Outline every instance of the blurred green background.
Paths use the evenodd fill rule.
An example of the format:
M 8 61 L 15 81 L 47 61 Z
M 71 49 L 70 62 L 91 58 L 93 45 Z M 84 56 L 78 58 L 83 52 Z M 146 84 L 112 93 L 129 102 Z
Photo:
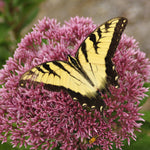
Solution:
M 72 17 L 77 16 L 91 17 L 96 24 L 100 24 L 111 18 L 119 16 L 124 16 L 128 18 L 129 22 L 125 31 L 126 35 L 132 36 L 139 41 L 139 45 L 141 50 L 145 52 L 148 58 L 150 58 L 150 46 L 149 42 L 150 36 L 150 28 L 149 30 L 150 22 L 150 16 L 149 18 L 150 11 L 149 6 L 150 8 L 150 1 L 144 0 L 138 0 L 134 1 L 126 0 L 127 1 L 122 0 L 118 1 L 119 0 L 112 0 L 108 1 L 104 0 L 70 0 L 72 1 L 64 0 L 25 0 L 27 1 L 21 0 L 0 0 L 0 69 L 4 65 L 9 56 L 13 56 L 14 51 L 17 47 L 17 43 L 19 43 L 22 37 L 30 31 L 33 26 L 33 24 L 37 23 L 38 19 L 42 19 L 45 15 L 51 18 L 55 18 L 63 24 L 64 20 L 68 20 Z M 150 98 L 145 98 L 143 102 L 144 104 L 141 112 L 145 114 L 143 117 L 145 120 L 142 127 L 142 132 L 137 134 L 137 141 L 131 140 L 130 146 L 128 146 L 126 140 L 123 149 L 128 150 L 150 150 Z M 19 149 L 23 150 L 26 148 L 12 148 L 12 145 L 8 142 L 0 145 L 0 150 L 10 150 L 15 149 L 15 150 Z M 150 87 L 149 82 L 144 86 Z M 150 96 L 150 91 L 146 93 Z M 95 147 L 94 149 L 99 149 Z
M 8 59 L 9 56 L 12 56 L 17 46 L 17 43 L 20 42 L 21 37 L 23 36 L 21 32 L 22 32 L 22 30 L 32 22 L 37 15 L 39 11 L 39 6 L 42 1 L 43 0 L 28 0 L 24 1 L 18 0 L 0 0 L 0 66 L 1 68 L 4 63 L 5 65 L 5 60 Z

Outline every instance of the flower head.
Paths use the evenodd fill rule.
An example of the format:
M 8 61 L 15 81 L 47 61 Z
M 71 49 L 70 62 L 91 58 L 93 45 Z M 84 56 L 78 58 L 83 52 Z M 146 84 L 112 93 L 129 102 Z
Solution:
M 70 150 L 75 149 L 86 149 L 95 145 L 99 145 L 106 150 L 111 149 L 114 142 L 116 146 L 121 149 L 123 140 L 126 139 L 130 142 L 130 138 L 136 139 L 134 131 L 139 129 L 142 124 L 136 122 L 142 120 L 141 115 L 143 114 L 138 113 L 140 101 L 144 96 L 147 89 L 143 87 L 144 82 L 148 82 L 150 75 L 150 64 L 149 60 L 145 58 L 145 54 L 139 50 L 137 42 L 132 38 L 128 37 L 124 34 L 121 39 L 113 60 L 119 75 L 119 83 L 120 87 L 117 89 L 112 86 L 110 88 L 111 96 L 104 95 L 104 100 L 107 106 L 105 113 L 108 123 L 105 122 L 98 111 L 90 112 L 84 110 L 78 102 L 73 101 L 69 95 L 63 91 L 59 92 L 50 92 L 43 89 L 43 87 L 39 86 L 35 89 L 31 87 L 31 89 L 24 89 L 18 86 L 19 80 L 22 74 L 34 66 L 47 61 L 58 60 L 66 60 L 68 54 L 73 55 L 74 56 L 79 46 L 86 36 L 96 28 L 91 19 L 78 17 L 72 18 L 61 27 L 59 23 L 54 19 L 44 18 L 34 27 L 32 32 L 25 36 L 18 45 L 18 47 L 13 57 L 8 59 L 4 68 L 0 70 L 0 83 L 2 87 L 0 90 L 0 140 L 6 142 L 9 135 L 15 148 L 18 144 L 28 146 L 26 145 L 31 145 L 33 150 L 39 147 L 42 149 L 51 149 L 60 145 L 60 149 L 66 149 Z M 90 144 L 89 141 L 92 137 L 96 137 L 94 142 Z

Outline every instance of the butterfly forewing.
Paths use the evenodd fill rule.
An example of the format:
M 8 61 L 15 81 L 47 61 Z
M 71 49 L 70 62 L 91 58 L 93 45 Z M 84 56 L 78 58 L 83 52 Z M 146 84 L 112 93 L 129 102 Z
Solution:
M 120 18 L 115 18 L 108 21 L 100 26 L 93 32 L 89 35 L 81 45 L 77 52 L 76 56 L 78 61 L 83 69 L 86 71 L 86 69 L 89 70 L 85 73 L 90 77 L 97 88 L 102 89 L 108 81 L 109 82 L 115 82 L 116 72 L 113 68 L 113 64 L 111 60 L 115 52 L 121 37 L 121 35 L 127 23 L 127 19 L 122 17 Z

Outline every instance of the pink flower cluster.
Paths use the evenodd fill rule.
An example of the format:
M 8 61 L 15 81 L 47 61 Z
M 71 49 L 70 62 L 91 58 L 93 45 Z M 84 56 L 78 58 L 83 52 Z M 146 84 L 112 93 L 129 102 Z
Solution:
M 73 150 L 81 149 L 85 150 L 96 145 L 105 150 L 111 149 L 114 143 L 120 150 L 126 138 L 130 144 L 130 138 L 136 139 L 135 130 L 140 131 L 141 123 L 136 122 L 143 120 L 138 112 L 140 108 L 139 105 L 144 96 L 147 89 L 143 87 L 144 82 L 149 81 L 150 73 L 150 61 L 145 58 L 145 54 L 139 50 L 137 42 L 132 38 L 128 37 L 124 34 L 122 37 L 113 60 L 119 75 L 119 83 L 120 87 L 117 89 L 111 86 L 110 89 L 112 95 L 104 97 L 107 107 L 104 113 L 107 119 L 107 124 L 101 117 L 100 112 L 96 111 L 91 113 L 84 110 L 79 103 L 72 100 L 68 94 L 62 91 L 60 92 L 50 92 L 45 90 L 39 86 L 35 89 L 25 89 L 18 86 L 19 80 L 23 73 L 34 66 L 46 61 L 59 60 L 66 60 L 68 54 L 73 55 L 74 56 L 79 46 L 86 36 L 96 28 L 91 19 L 78 17 L 72 18 L 62 26 L 54 19 L 45 18 L 34 27 L 32 32 L 25 36 L 18 45 L 18 47 L 13 57 L 8 59 L 6 63 L 0 71 L 0 83 L 2 87 L 0 90 L 0 139 L 3 143 L 7 141 L 8 136 L 9 137 L 14 147 L 19 144 L 21 148 L 22 145 L 31 145 L 31 149 L 35 149 L 40 148 L 45 150 L 54 148 L 60 145 L 60 149 Z M 99 135 L 94 143 L 90 144 L 89 141 L 91 137 Z

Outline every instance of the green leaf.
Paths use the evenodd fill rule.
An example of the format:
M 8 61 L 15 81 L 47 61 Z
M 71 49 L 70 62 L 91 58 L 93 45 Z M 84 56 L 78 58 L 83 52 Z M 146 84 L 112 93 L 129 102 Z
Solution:
M 20 150 L 17 148 L 12 148 L 12 146 L 8 141 L 7 143 L 1 144 L 0 145 L 0 150 Z
M 150 122 L 150 111 L 143 111 L 145 112 L 140 112 L 144 114 L 144 116 L 142 116 L 143 119 L 149 122 Z
M 0 144 L 0 150 L 30 150 L 31 146 L 27 146 L 27 147 L 26 149 L 23 145 L 20 149 L 19 144 L 18 146 L 13 148 L 13 145 L 9 142 L 12 140 L 8 139 L 8 142 L 4 143 L 5 144 Z
M 0 43 L 5 40 L 5 39 L 8 35 L 8 33 L 10 29 L 10 28 L 7 24 L 3 23 L 0 23 Z
M 137 141 L 135 141 L 131 140 L 131 145 L 125 150 L 142 150 L 140 149 L 144 150 L 148 150 L 150 147 L 150 122 L 146 121 L 143 125 L 142 128 L 142 132 L 137 134 Z
M 1 45 L 0 45 L 0 67 L 1 69 L 3 64 L 4 66 L 5 62 L 11 54 L 10 53 L 7 48 L 6 50 L 6 47 Z
M 145 87 L 149 88 L 149 90 L 146 94 L 150 97 L 150 81 L 149 83 L 145 83 L 144 86 Z
M 47 45 L 48 44 L 48 40 L 46 39 L 42 39 L 42 43 Z

